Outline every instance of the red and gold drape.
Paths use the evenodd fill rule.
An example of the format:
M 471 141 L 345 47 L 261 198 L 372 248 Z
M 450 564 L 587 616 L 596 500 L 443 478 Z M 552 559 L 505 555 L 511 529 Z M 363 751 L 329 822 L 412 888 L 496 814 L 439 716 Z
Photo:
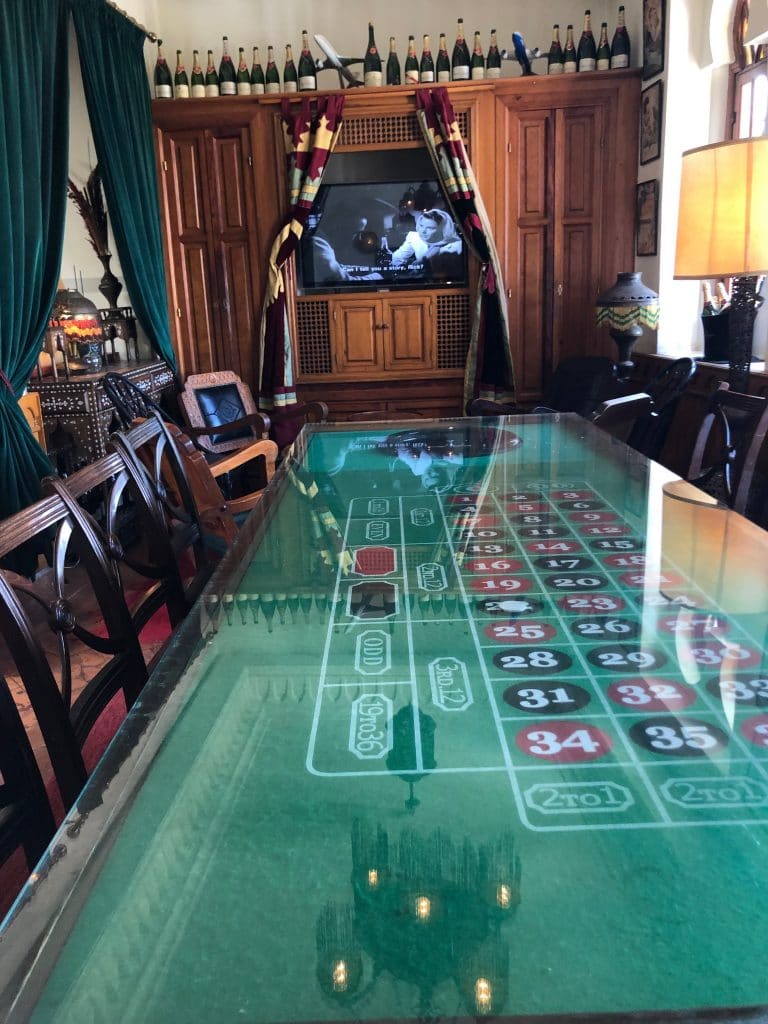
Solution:
M 504 402 L 514 402 L 515 388 L 505 296 L 499 261 L 487 215 L 481 200 L 446 88 L 437 88 L 432 90 L 416 90 L 417 114 L 424 138 L 457 221 L 468 244 L 480 263 L 481 273 L 465 372 L 464 391 L 465 403 L 476 397 Z
M 287 312 L 283 266 L 297 248 L 323 176 L 329 155 L 333 150 L 341 127 L 344 95 L 333 95 L 312 100 L 305 98 L 294 109 L 287 98 L 282 103 L 283 130 L 288 178 L 288 213 L 284 224 L 273 243 L 269 259 L 267 291 L 262 312 L 260 364 L 260 407 L 274 413 L 273 428 L 275 439 L 280 447 L 291 442 L 300 426 L 300 420 L 287 418 L 281 424 L 280 411 L 297 403 L 293 369 L 293 345 Z

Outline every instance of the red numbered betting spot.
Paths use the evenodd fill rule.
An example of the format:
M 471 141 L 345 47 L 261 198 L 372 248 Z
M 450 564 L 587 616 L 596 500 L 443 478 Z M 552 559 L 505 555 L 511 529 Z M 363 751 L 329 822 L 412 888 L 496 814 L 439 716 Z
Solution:
M 644 568 L 646 562 L 645 555 L 640 553 L 629 553 L 627 554 L 617 554 L 605 556 L 602 562 L 607 566 L 617 568 Z
M 555 490 L 550 493 L 550 497 L 554 500 L 588 500 L 595 497 L 594 493 L 589 490 Z
M 538 502 L 523 501 L 521 502 L 510 502 L 506 503 L 506 508 L 508 512 L 533 513 L 541 513 L 547 511 L 549 507 L 546 503 Z
M 768 714 L 763 714 L 746 719 L 742 722 L 740 727 L 743 735 L 753 745 L 763 749 L 768 749 Z
M 471 589 L 478 592 L 485 593 L 524 593 L 531 589 L 532 581 L 527 578 L 498 576 L 499 577 L 472 579 L 470 583 Z
M 596 525 L 587 525 L 580 527 L 579 532 L 585 536 L 610 536 L 623 535 L 630 532 L 629 526 L 617 524 L 598 524 Z
M 567 553 L 582 550 L 582 545 L 577 542 L 553 539 L 531 542 L 526 545 L 526 550 L 535 553 Z
M 569 513 L 567 517 L 570 521 L 578 523 L 608 523 L 615 522 L 618 517 L 616 513 L 609 511 L 589 511 L 587 512 L 575 512 Z
M 571 764 L 596 760 L 611 752 L 612 746 L 609 736 L 601 730 L 586 722 L 568 720 L 539 722 L 528 726 L 516 734 L 515 741 L 519 749 L 528 755 L 555 763 Z
M 659 711 L 678 711 L 688 707 L 697 699 L 694 690 L 674 681 L 662 679 L 644 679 L 621 679 L 610 685 L 607 691 L 609 697 L 613 702 L 626 708 Z
M 494 575 L 521 571 L 524 567 L 523 563 L 517 560 L 504 558 L 497 558 L 495 559 L 474 559 L 467 562 L 466 567 L 467 571 L 474 573 L 480 573 Z
M 562 610 L 569 613 L 600 612 L 613 612 L 622 610 L 627 607 L 626 602 L 622 598 L 609 594 L 570 594 L 560 599 L 557 603 Z
M 698 638 L 724 637 L 730 632 L 730 625 L 724 617 L 715 613 L 700 612 L 682 608 L 677 612 L 660 616 L 657 622 L 657 629 L 666 633 L 679 634 L 687 637 Z
M 354 573 L 365 576 L 385 576 L 395 571 L 396 565 L 396 553 L 393 548 L 383 546 L 379 547 L 367 547 L 358 549 L 355 553 L 355 560 Z
M 665 572 L 658 575 L 647 576 L 642 572 L 628 572 L 620 575 L 619 579 L 621 583 L 628 587 L 635 588 L 646 588 L 656 590 L 664 588 L 680 586 L 685 580 L 678 574 L 670 572 Z
M 708 642 L 696 642 L 690 646 L 689 652 L 698 666 L 715 667 L 723 666 L 727 672 L 757 665 L 761 660 L 761 652 L 745 646 L 725 641 L 721 643 L 714 641 Z
M 503 525 L 503 521 L 500 517 L 491 515 L 473 515 L 469 517 L 455 517 L 454 521 L 454 525 L 471 529 L 493 527 L 499 527 Z
M 521 620 L 491 623 L 484 627 L 485 636 L 494 641 L 515 643 L 538 642 L 552 639 L 557 635 L 557 629 L 548 623 L 521 619 Z

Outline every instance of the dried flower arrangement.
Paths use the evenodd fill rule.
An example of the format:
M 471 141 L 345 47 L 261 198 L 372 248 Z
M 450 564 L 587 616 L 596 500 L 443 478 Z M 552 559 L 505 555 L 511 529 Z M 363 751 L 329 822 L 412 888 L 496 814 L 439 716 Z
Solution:
M 84 222 L 90 243 L 102 263 L 111 256 L 108 243 L 108 219 L 98 164 L 91 172 L 84 188 L 79 188 L 70 177 L 68 181 L 68 197 L 73 200 L 78 211 Z

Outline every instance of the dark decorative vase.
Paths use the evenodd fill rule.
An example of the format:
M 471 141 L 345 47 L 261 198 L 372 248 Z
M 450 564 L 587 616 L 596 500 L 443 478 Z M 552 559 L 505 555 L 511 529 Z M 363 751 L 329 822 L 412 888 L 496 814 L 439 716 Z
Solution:
M 123 287 L 120 281 L 110 270 L 110 266 L 111 254 L 100 258 L 104 267 L 104 273 L 98 286 L 99 290 L 108 302 L 110 309 L 117 309 L 117 299 Z

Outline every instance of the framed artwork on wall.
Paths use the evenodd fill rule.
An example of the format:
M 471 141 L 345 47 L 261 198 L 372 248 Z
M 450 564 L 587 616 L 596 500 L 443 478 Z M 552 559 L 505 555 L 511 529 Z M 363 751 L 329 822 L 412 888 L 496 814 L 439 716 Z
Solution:
M 642 77 L 644 81 L 664 71 L 666 0 L 643 0 L 643 56 Z
M 641 96 L 640 153 L 640 164 L 645 164 L 659 158 L 661 154 L 662 114 L 662 81 L 659 80 L 642 91 Z
M 636 190 L 636 256 L 655 256 L 657 252 L 659 179 L 653 179 L 638 183 Z

